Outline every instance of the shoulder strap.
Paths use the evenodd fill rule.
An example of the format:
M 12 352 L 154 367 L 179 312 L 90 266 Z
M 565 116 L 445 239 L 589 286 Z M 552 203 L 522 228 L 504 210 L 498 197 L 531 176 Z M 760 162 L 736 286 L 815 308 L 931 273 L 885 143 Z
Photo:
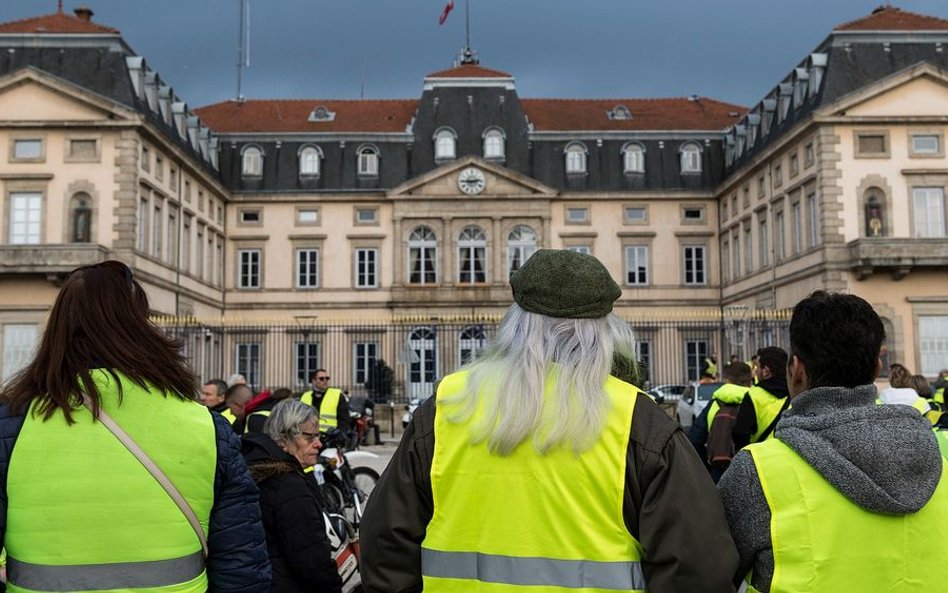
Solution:
M 790 403 L 790 397 L 786 396 L 783 404 L 781 408 L 778 412 L 776 416 L 770 424 L 766 429 L 760 436 L 756 442 L 761 442 L 767 439 L 774 430 L 784 411 L 789 407 Z
M 199 520 L 191 507 L 166 475 L 155 463 L 119 425 L 100 407 L 98 419 L 142 464 L 145 468 L 158 482 L 179 508 L 195 532 L 200 542 L 204 559 L 208 559 L 208 548 L 207 539 Z M 83 405 L 92 412 L 91 402 L 87 395 L 83 393 Z

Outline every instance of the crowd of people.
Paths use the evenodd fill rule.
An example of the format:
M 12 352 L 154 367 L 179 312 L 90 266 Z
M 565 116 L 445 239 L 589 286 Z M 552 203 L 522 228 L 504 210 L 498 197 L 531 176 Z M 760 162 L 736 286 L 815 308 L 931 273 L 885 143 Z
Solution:
M 948 413 L 943 415 L 945 372 L 932 387 L 898 364 L 890 367 L 888 390 L 876 391 L 884 329 L 872 306 L 857 296 L 816 291 L 793 307 L 789 351 L 763 347 L 749 364 L 732 359 L 719 370 L 723 380 L 689 434 L 634 385 L 635 338 L 628 324 L 611 311 L 622 290 L 593 256 L 565 250 L 539 250 L 510 278 L 514 301 L 486 352 L 440 382 L 436 394 L 417 409 L 365 510 L 362 526 L 362 582 L 367 593 L 489 590 L 705 592 L 936 591 L 948 581 L 940 546 L 948 530 Z M 339 592 L 341 583 L 326 534 L 318 488 L 311 472 L 326 432 L 343 428 L 349 420 L 346 398 L 322 368 L 312 375 L 312 389 L 295 396 L 288 388 L 256 393 L 239 377 L 208 381 L 198 390 L 178 344 L 149 322 L 147 296 L 124 263 L 110 261 L 77 269 L 64 281 L 34 359 L 0 391 L 0 530 L 11 591 Z

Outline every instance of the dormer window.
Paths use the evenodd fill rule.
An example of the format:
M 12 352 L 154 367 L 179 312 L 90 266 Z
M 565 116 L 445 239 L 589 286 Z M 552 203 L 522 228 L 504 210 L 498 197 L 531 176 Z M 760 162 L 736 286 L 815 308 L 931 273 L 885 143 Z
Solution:
M 248 146 L 243 149 L 242 156 L 242 176 L 253 176 L 257 177 L 262 176 L 264 155 L 262 149 L 256 146 Z
M 379 150 L 373 146 L 364 146 L 359 148 L 357 152 L 358 156 L 358 175 L 365 176 L 377 176 L 379 173 Z
M 435 132 L 434 138 L 435 148 L 435 159 L 440 160 L 451 160 L 456 158 L 456 144 L 457 138 L 455 132 L 449 128 L 441 128 Z
M 329 110 L 324 106 L 317 106 L 310 114 L 308 119 L 312 122 L 331 122 L 335 120 L 336 113 Z
M 503 131 L 497 128 L 491 128 L 486 130 L 483 136 L 483 150 L 484 158 L 489 159 L 505 159 L 505 137 Z
M 622 148 L 623 158 L 623 165 L 624 173 L 644 173 L 645 169 L 645 149 L 641 144 L 635 143 L 628 143 Z
M 320 167 L 322 154 L 319 148 L 311 145 L 302 147 L 299 153 L 299 176 L 314 177 L 320 175 Z
M 578 142 L 574 142 L 566 146 L 565 151 L 565 166 L 567 174 L 585 174 L 587 171 L 587 150 L 584 144 Z
M 701 149 L 699 145 L 695 143 L 685 143 L 680 150 L 680 164 L 682 173 L 700 173 L 702 169 L 701 164 Z
M 633 117 L 629 109 L 624 105 L 616 105 L 612 110 L 607 112 L 609 119 L 614 120 L 629 120 Z

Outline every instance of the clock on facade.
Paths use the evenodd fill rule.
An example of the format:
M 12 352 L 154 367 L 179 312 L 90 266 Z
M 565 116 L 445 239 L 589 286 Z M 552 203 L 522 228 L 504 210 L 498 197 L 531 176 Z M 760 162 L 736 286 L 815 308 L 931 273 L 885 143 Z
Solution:
M 486 179 L 484 173 L 479 169 L 472 166 L 461 171 L 458 177 L 458 186 L 461 191 L 467 194 L 472 195 L 481 193 L 486 187 Z

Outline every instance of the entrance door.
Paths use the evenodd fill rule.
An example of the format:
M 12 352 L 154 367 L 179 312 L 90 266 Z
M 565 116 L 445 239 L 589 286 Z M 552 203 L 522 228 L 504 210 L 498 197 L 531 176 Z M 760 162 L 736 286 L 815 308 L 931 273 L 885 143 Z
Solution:
M 434 384 L 437 373 L 437 342 L 434 330 L 426 327 L 414 329 L 409 336 L 408 344 L 411 352 L 411 359 L 409 363 L 408 390 L 408 397 L 423 400 L 433 395 Z

